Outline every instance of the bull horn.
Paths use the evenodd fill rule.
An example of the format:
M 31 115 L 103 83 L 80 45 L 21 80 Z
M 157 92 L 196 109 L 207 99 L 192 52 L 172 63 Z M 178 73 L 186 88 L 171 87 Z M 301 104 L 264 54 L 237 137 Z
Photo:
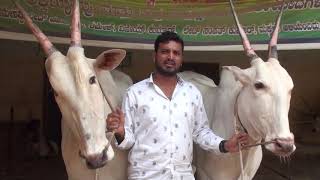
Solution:
M 26 24 L 31 31 L 34 35 L 40 44 L 48 58 L 53 52 L 57 51 L 57 50 L 53 45 L 48 38 L 39 28 L 36 24 L 34 24 L 32 20 L 28 14 L 23 8 L 20 4 L 15 1 L 13 1 L 16 6 L 19 10 L 21 12 Z
M 268 49 L 269 59 L 272 58 L 278 59 L 277 46 L 278 35 L 280 30 L 280 23 L 283 12 L 285 1 L 286 0 L 283 0 L 282 7 L 281 5 L 281 10 L 278 15 L 274 30 L 273 29 L 272 35 L 270 40 Z
M 251 46 L 247 36 L 244 30 L 239 22 L 232 0 L 229 0 L 232 11 L 233 16 L 237 26 L 238 30 L 239 30 L 239 34 L 242 39 L 243 46 L 246 54 L 250 59 L 251 61 L 257 58 L 258 58 L 258 56 L 254 51 L 254 50 Z
M 73 7 L 72 17 L 71 28 L 71 46 L 80 46 L 81 48 L 81 30 L 80 13 L 79 4 L 78 0 L 74 0 Z

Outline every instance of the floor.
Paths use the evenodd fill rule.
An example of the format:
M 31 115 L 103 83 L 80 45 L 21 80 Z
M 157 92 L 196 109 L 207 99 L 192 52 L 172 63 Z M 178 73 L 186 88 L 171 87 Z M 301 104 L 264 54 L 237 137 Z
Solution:
M 15 127 L 13 133 L 9 133 L 10 127 L 6 126 L 0 125 L 0 139 L 1 143 L 0 150 L 1 154 L 0 159 L 0 180 L 67 180 L 67 178 L 63 162 L 59 153 L 56 155 L 52 150 L 46 157 L 42 157 L 33 149 L 37 149 L 36 145 L 30 142 L 30 137 L 23 127 Z M 320 133 L 313 133 L 308 131 L 304 136 L 296 136 L 296 143 L 297 149 L 288 162 L 281 161 L 279 158 L 266 151 L 265 151 L 262 163 L 254 179 L 255 180 L 283 180 L 287 179 L 294 180 L 316 180 L 320 179 Z

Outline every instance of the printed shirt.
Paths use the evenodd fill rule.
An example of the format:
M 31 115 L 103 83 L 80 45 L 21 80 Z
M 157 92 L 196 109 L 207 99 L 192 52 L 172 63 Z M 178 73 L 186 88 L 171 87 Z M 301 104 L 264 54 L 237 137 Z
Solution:
M 122 108 L 125 113 L 125 139 L 117 146 L 121 149 L 131 149 L 128 156 L 129 165 L 128 169 L 129 179 L 150 180 L 160 180 L 175 179 L 194 180 L 191 163 L 193 156 L 193 141 L 201 146 L 203 149 L 215 152 L 219 152 L 219 144 L 223 139 L 215 135 L 209 127 L 207 117 L 200 92 L 193 84 L 185 81 L 178 77 L 178 82 L 173 93 L 171 101 L 154 82 L 151 74 L 149 78 L 139 82 L 128 89 L 123 103 Z

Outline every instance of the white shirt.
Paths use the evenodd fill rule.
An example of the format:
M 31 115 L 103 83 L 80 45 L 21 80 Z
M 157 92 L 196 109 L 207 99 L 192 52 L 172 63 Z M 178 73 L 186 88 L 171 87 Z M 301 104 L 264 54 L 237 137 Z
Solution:
M 129 88 L 125 97 L 122 108 L 125 113 L 125 139 L 117 146 L 122 149 L 127 149 L 131 148 L 128 159 L 129 163 L 128 171 L 129 179 L 146 180 L 162 180 L 173 179 L 194 180 L 191 164 L 193 155 L 193 141 L 200 145 L 203 149 L 211 151 L 219 152 L 219 144 L 223 139 L 215 135 L 208 126 L 208 121 L 200 92 L 193 84 L 185 81 L 178 77 L 178 82 L 173 93 L 171 100 L 167 98 L 160 88 L 154 82 L 151 74 L 150 78 L 139 82 Z

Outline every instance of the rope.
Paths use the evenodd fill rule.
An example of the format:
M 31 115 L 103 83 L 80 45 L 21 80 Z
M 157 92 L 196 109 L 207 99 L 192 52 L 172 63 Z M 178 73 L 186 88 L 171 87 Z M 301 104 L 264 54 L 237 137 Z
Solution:
M 240 164 L 241 170 L 241 175 L 240 173 L 241 177 L 241 180 L 244 180 L 244 176 L 243 163 L 243 158 L 242 154 L 241 147 L 240 143 L 238 143 L 239 153 Z
M 95 180 L 98 180 L 99 178 L 99 169 L 96 169 L 95 172 Z
M 259 143 L 253 144 L 242 146 L 244 148 L 249 148 L 261 145 L 271 144 L 272 143 L 276 143 L 276 141 L 274 140 L 269 140 L 271 141 L 267 141 Z
M 113 130 L 112 133 L 107 145 L 106 148 L 107 150 L 109 148 L 112 142 L 115 138 L 115 133 Z
M 100 83 L 99 84 L 100 88 L 104 97 L 108 104 L 112 112 L 116 111 L 115 110 L 115 109 L 112 104 L 110 98 L 106 95 L 108 94 L 105 94 L 102 87 Z M 108 142 L 107 147 L 106 145 L 106 150 L 108 150 L 110 146 L 112 141 L 113 141 L 115 137 L 115 133 L 113 130 L 109 141 Z M 99 169 L 96 169 L 95 172 L 95 180 L 98 180 L 99 178 Z
M 239 155 L 240 165 L 241 175 L 240 173 L 241 180 L 244 180 L 244 176 L 243 163 L 243 158 L 241 149 L 241 145 L 238 141 Z M 237 120 L 238 116 L 237 109 L 237 100 L 240 93 L 237 96 L 235 104 L 235 113 L 236 117 L 234 121 L 234 128 L 235 126 L 234 131 L 236 135 L 239 131 L 237 127 Z
M 247 148 L 246 149 L 261 145 L 271 144 L 272 143 L 276 143 L 276 140 L 269 140 L 271 141 L 266 141 L 258 143 L 246 145 L 244 146 L 239 143 L 238 142 L 239 154 L 239 158 L 240 162 L 241 172 L 240 177 L 241 175 L 241 180 L 244 180 L 244 175 L 243 162 L 243 158 L 241 149 L 243 148 Z M 235 117 L 234 124 L 234 129 L 236 134 L 241 131 L 240 130 L 242 127 L 246 133 L 248 133 L 246 129 L 243 125 L 240 119 L 238 112 L 238 99 L 241 92 L 240 90 L 238 94 L 237 94 L 234 106 L 234 113 Z M 237 126 L 237 121 L 239 121 L 239 125 L 241 126 Z
M 110 98 L 106 95 L 108 94 L 105 94 L 102 87 L 100 83 L 99 82 L 100 88 L 102 91 L 103 95 L 109 106 L 112 112 L 115 112 L 115 109 L 112 104 Z M 113 130 L 109 141 L 108 142 L 107 146 L 106 147 L 107 151 L 110 146 L 111 144 L 111 141 L 113 141 L 115 137 L 115 133 Z

